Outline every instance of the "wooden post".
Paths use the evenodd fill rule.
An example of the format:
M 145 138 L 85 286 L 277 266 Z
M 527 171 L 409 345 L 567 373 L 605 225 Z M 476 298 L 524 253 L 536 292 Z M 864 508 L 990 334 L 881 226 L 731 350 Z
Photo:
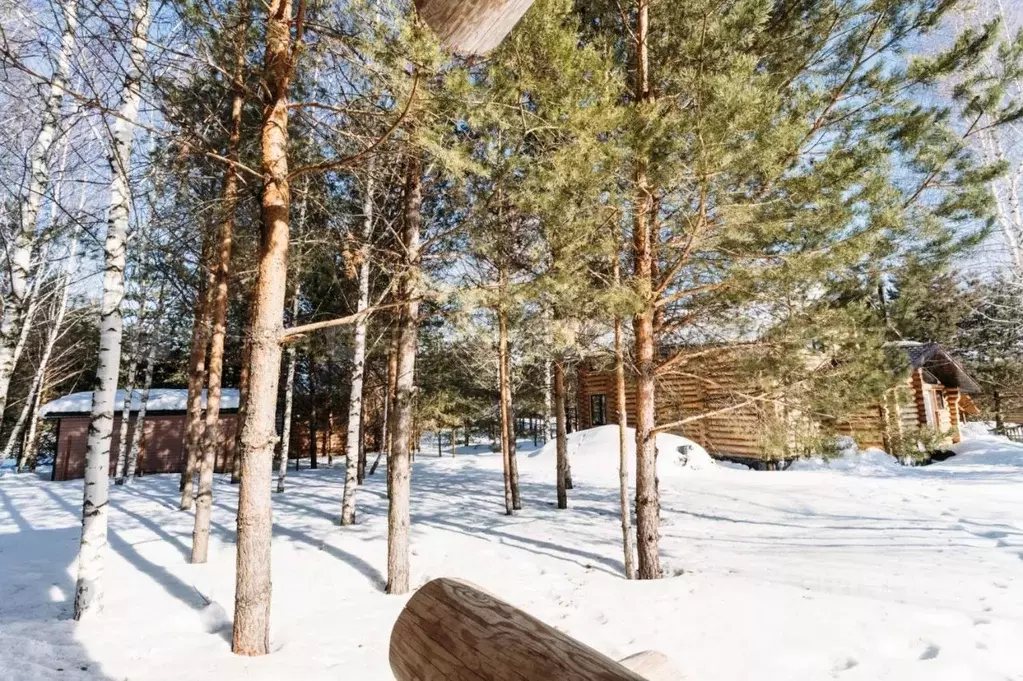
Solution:
M 532 4 L 534 0 L 474 0 L 467 2 L 463 0 L 415 0 L 415 4 L 423 19 L 438 36 L 446 48 L 465 54 L 484 54 L 496 48 L 518 22 Z
M 647 681 L 642 676 L 552 627 L 465 582 L 439 578 L 422 586 L 409 601 L 393 627 L 389 649 L 389 662 L 397 681 L 511 681 Z

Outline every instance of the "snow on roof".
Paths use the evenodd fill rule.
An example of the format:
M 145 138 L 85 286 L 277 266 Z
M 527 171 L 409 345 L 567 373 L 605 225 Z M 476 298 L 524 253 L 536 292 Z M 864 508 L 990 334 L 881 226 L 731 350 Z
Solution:
M 67 395 L 47 403 L 40 408 L 39 416 L 45 418 L 71 414 L 90 414 L 93 396 L 92 390 Z M 188 389 L 151 389 L 147 405 L 147 412 L 182 412 L 186 410 Z M 235 389 L 223 389 L 222 393 L 221 408 L 225 410 L 237 410 L 239 401 L 239 391 Z M 115 412 L 119 413 L 122 410 L 126 395 L 126 390 L 118 390 L 115 399 Z M 139 411 L 141 402 L 141 390 L 132 390 L 131 411 Z M 206 407 L 206 390 L 202 395 L 202 406 Z

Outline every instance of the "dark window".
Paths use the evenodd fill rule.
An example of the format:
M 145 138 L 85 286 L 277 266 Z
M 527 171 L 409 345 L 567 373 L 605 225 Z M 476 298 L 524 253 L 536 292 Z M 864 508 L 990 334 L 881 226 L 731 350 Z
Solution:
M 604 394 L 592 395 L 590 399 L 591 417 L 591 425 L 595 427 L 598 426 L 606 425 L 606 398 Z

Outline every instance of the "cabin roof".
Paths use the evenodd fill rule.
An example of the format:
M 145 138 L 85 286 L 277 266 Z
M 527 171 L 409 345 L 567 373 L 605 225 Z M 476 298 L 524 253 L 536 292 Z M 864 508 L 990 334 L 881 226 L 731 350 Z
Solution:
M 70 394 L 51 401 L 42 406 L 39 411 L 39 417 L 46 419 L 55 419 L 65 417 L 87 415 L 91 412 L 93 391 L 85 391 Z M 151 389 L 147 405 L 147 413 L 186 412 L 188 389 L 169 388 Z M 239 402 L 239 391 L 235 389 L 222 389 L 221 407 L 222 411 L 237 411 Z M 115 413 L 121 413 L 126 395 L 126 390 L 117 390 L 115 400 Z M 141 405 L 141 390 L 132 390 L 131 411 L 137 412 Z M 206 405 L 206 390 L 202 394 L 202 405 L 204 410 Z
M 912 368 L 922 370 L 937 382 L 947 387 L 957 388 L 966 393 L 980 392 L 981 388 L 962 366 L 946 349 L 936 342 L 924 343 L 905 342 L 898 344 L 906 353 Z

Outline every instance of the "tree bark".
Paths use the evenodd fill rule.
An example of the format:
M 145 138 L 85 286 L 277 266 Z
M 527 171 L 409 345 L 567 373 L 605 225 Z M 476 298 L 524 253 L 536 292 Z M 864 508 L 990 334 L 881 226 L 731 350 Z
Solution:
M 365 430 L 366 408 L 365 400 L 363 402 L 360 417 L 360 433 L 358 449 L 357 474 L 357 485 L 363 485 L 365 480 L 367 464 L 367 457 L 366 446 L 367 438 Z
M 78 232 L 76 228 L 69 247 L 69 261 L 60 283 L 60 294 L 53 322 L 30 389 L 27 410 L 23 410 L 19 423 L 24 419 L 30 423 L 28 433 L 17 463 L 17 472 L 22 472 L 28 462 L 35 459 L 35 447 L 38 430 L 38 414 L 43 392 L 46 387 L 46 375 L 50 358 L 60 334 L 66 314 L 71 278 L 77 273 L 78 253 Z M 12 444 L 16 441 L 13 433 L 3 454 L 3 458 L 9 458 L 12 453 Z M 20 432 L 20 428 L 16 426 L 15 433 Z
M 283 420 L 281 439 L 279 448 L 280 458 L 278 465 L 277 493 L 285 492 L 285 485 L 289 455 L 294 403 L 294 387 L 296 368 L 296 348 L 292 345 L 286 349 L 286 371 Z M 293 324 L 298 315 L 301 290 L 301 282 L 297 271 L 293 297 L 291 318 Z
M 629 493 L 629 482 L 627 448 L 627 421 L 622 318 L 616 315 L 614 322 L 615 348 L 616 406 L 619 436 L 619 481 L 620 511 L 623 540 L 624 568 L 627 580 L 635 577 L 634 555 L 631 526 L 631 513 Z M 618 257 L 616 253 L 615 260 L 616 282 L 618 279 Z
M 252 656 L 268 654 L 271 593 L 271 468 L 276 437 L 275 417 L 280 369 L 289 233 L 290 192 L 288 164 L 288 91 L 294 57 L 290 29 L 292 21 L 292 0 L 271 0 L 267 8 L 263 83 L 264 109 L 261 136 L 263 187 L 261 202 L 262 228 L 259 265 L 250 323 L 248 368 L 249 374 L 245 416 L 241 427 L 240 480 L 238 511 L 236 586 L 233 633 L 233 652 Z
M 347 455 L 345 480 L 340 525 L 352 525 L 355 521 L 356 487 L 359 482 L 360 445 L 362 433 L 363 393 L 368 318 L 362 317 L 355 327 L 353 354 L 353 368 L 351 381 L 346 446 Z M 374 214 L 373 193 L 373 165 L 371 161 L 367 170 L 363 201 L 363 227 L 361 239 L 359 262 L 359 296 L 357 312 L 362 312 L 368 308 L 370 288 L 370 240 L 372 236 Z
M 137 464 L 144 441 L 145 422 L 148 402 L 150 395 L 154 372 L 157 347 L 159 343 L 158 326 L 162 314 L 164 290 L 161 290 L 156 312 L 149 340 L 149 345 L 143 379 L 143 387 L 140 399 L 140 408 L 137 416 L 129 453 L 127 458 L 123 477 L 118 480 L 118 484 L 130 484 L 135 476 Z
M 554 395 L 556 426 L 556 461 L 557 503 L 559 509 L 568 509 L 566 477 L 568 457 L 567 456 L 567 443 L 565 399 L 565 382 L 563 361 L 559 358 L 554 363 Z
M 230 267 L 239 192 L 239 180 L 236 164 L 240 151 L 242 113 L 245 97 L 244 80 L 247 36 L 249 27 L 249 11 L 248 0 L 239 0 L 236 5 L 235 48 L 231 126 L 227 156 L 230 162 L 226 165 L 223 192 L 223 217 L 217 254 L 213 288 L 206 415 L 203 431 L 191 559 L 192 564 L 205 563 L 207 559 L 213 498 L 213 481 L 216 458 L 221 446 L 220 415 L 222 396 L 222 376 L 227 317 Z
M 209 266 L 212 249 L 212 240 L 207 232 L 203 239 L 202 258 L 202 267 L 206 270 L 200 278 L 195 307 L 189 359 L 189 372 L 186 410 L 185 445 L 185 461 L 178 488 L 181 494 L 179 509 L 190 510 L 193 504 L 203 424 L 202 413 L 202 395 L 205 382 L 206 361 L 210 332 L 210 320 L 213 291 L 213 270 Z
M 515 508 L 513 492 L 511 469 L 512 448 L 515 437 L 510 433 L 513 429 L 511 422 L 510 404 L 510 379 L 508 375 L 508 363 L 505 358 L 508 353 L 508 328 L 506 314 L 501 303 L 498 309 L 498 329 L 499 389 L 500 434 L 504 479 L 504 498 L 506 515 L 513 515 Z
M 118 436 L 118 456 L 115 465 L 115 474 L 120 476 L 125 468 L 130 443 L 128 438 L 131 410 L 139 360 L 138 351 L 140 331 L 136 330 L 129 346 L 129 362 L 124 389 L 125 394 L 121 410 L 121 419 Z M 117 483 L 123 485 L 123 478 L 119 477 Z
M 519 476 L 517 464 L 517 434 L 515 426 L 514 397 L 512 387 L 512 365 L 510 348 L 506 347 L 505 360 L 506 366 L 505 371 L 507 395 L 506 399 L 509 418 L 508 446 L 509 456 L 509 468 L 513 510 L 522 510 L 520 494 Z
M 636 494 L 638 566 L 640 580 L 661 578 L 659 552 L 659 502 L 656 472 L 656 425 L 654 355 L 655 339 L 654 335 L 655 309 L 653 278 L 653 237 L 650 226 L 650 214 L 652 210 L 652 189 L 648 180 L 646 162 L 641 157 L 636 163 L 634 172 L 635 192 L 633 210 L 633 272 L 643 306 L 633 319 L 637 373 L 636 400 L 637 404 L 636 427 Z M 649 83 L 648 39 L 649 27 L 649 0 L 638 0 L 638 11 L 636 37 L 636 72 L 635 89 L 638 95 L 638 107 L 644 107 L 652 100 Z
M 386 383 L 381 449 L 376 458 L 369 474 L 374 475 L 381 459 L 380 453 L 384 453 L 384 460 L 389 464 L 392 450 L 393 437 L 392 436 L 393 408 L 395 397 L 397 366 L 397 343 L 398 335 L 397 330 L 398 316 L 395 316 L 395 326 L 391 334 L 391 340 L 389 344 Z
M 318 444 L 317 439 L 319 432 L 319 416 L 317 407 L 318 399 L 316 388 L 314 365 L 312 357 L 310 357 L 309 364 L 309 390 L 308 394 L 310 407 L 309 418 L 309 426 L 310 440 L 309 445 L 310 465 L 310 469 L 318 469 Z
M 66 0 L 60 3 L 64 21 L 61 33 L 61 45 L 43 112 L 40 129 L 28 153 L 28 172 L 27 185 L 19 199 L 19 224 L 17 232 L 7 254 L 10 265 L 10 291 L 0 316 L 0 421 L 5 411 L 11 379 L 17 359 L 17 346 L 25 324 L 29 290 L 29 282 L 33 275 L 32 252 L 37 240 L 37 219 L 49 182 L 49 156 L 57 136 L 65 86 L 70 73 L 78 22 L 78 0 Z
M 397 297 L 402 303 L 397 335 L 397 369 L 395 375 L 395 396 L 391 442 L 392 450 L 388 462 L 389 502 L 388 515 L 387 594 L 404 594 L 409 591 L 410 569 L 410 503 L 411 491 L 410 436 L 412 431 L 419 310 L 421 209 L 422 205 L 422 160 L 418 149 L 411 149 L 407 161 L 405 184 L 402 240 L 404 267 L 398 286 Z
M 131 7 L 131 40 L 118 118 L 113 122 L 113 149 L 109 157 L 111 167 L 110 206 L 104 250 L 103 292 L 99 322 L 99 352 L 86 453 L 82 527 L 74 608 L 74 620 L 90 618 L 102 610 L 104 560 L 107 546 L 109 462 L 114 406 L 120 359 L 122 330 L 121 307 L 124 291 L 125 244 L 129 218 L 129 171 L 134 125 L 141 99 L 141 81 L 150 21 L 149 0 L 138 0 Z
M 247 411 L 249 388 L 249 371 L 251 352 L 251 343 L 247 334 L 242 341 L 242 363 L 239 374 L 239 405 L 236 420 L 239 425 L 236 432 L 236 440 L 231 464 L 231 484 L 239 484 L 241 479 L 241 459 L 240 454 L 242 446 L 242 433 L 241 424 L 244 423 Z

